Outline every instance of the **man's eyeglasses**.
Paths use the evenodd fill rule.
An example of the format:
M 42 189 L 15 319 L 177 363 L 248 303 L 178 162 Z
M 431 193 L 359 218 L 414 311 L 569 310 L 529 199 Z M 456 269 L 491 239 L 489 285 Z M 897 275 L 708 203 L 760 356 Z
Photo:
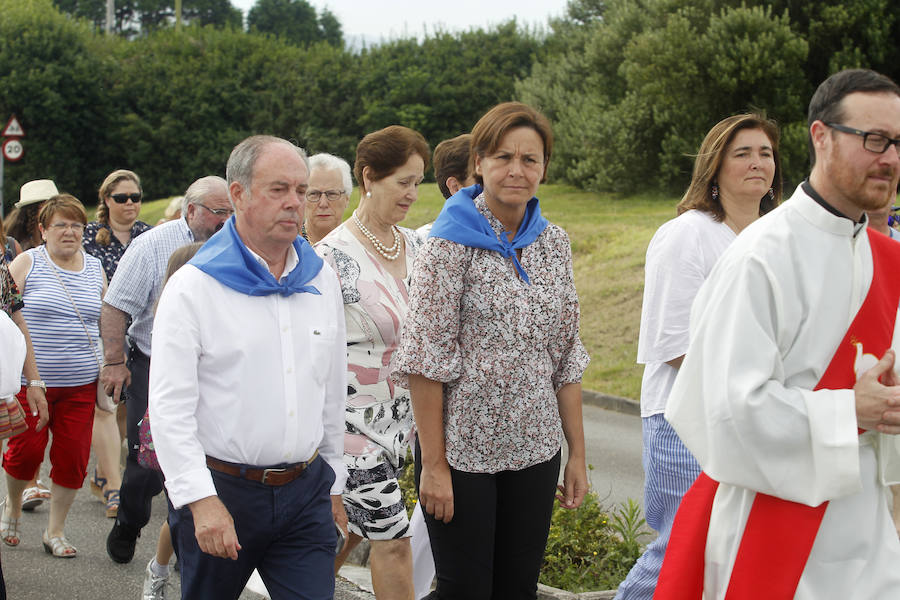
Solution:
M 123 204 L 130 200 L 134 203 L 140 203 L 142 200 L 142 193 L 132 193 L 128 194 L 124 193 L 116 193 L 109 196 L 118 204 Z
M 896 150 L 900 153 L 900 139 L 893 139 L 878 133 L 863 131 L 838 124 L 825 122 L 825 125 L 838 131 L 863 137 L 863 148 L 874 153 L 884 153 L 893 144 Z
M 213 209 L 206 206 L 200 203 L 193 203 L 197 206 L 204 208 L 210 212 L 214 215 L 218 217 L 230 217 L 234 213 L 234 209 L 219 208 L 221 209 Z
M 311 203 L 318 203 L 323 195 L 326 197 L 327 201 L 332 202 L 336 201 L 345 193 L 344 190 L 329 190 L 325 191 L 315 190 L 307 190 L 306 197 L 307 201 Z

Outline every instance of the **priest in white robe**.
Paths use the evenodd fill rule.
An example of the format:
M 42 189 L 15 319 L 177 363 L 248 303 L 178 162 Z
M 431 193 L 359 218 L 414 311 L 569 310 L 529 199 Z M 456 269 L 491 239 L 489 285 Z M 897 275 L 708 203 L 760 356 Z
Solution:
M 892 519 L 886 484 L 896 481 L 900 424 L 900 388 L 892 349 L 900 351 L 900 328 L 895 328 L 900 301 L 899 246 L 876 232 L 867 233 L 864 211 L 884 205 L 897 188 L 900 171 L 900 89 L 893 81 L 869 70 L 851 70 L 833 75 L 820 86 L 810 104 L 809 117 L 813 170 L 790 200 L 746 229 L 719 260 L 692 307 L 690 344 L 664 413 L 705 473 L 681 504 L 654 598 L 900 599 L 900 545 Z

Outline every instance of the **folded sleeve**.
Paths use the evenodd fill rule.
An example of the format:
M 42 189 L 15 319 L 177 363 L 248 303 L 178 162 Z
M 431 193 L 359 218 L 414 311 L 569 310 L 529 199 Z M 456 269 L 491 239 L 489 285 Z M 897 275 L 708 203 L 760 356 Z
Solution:
M 645 283 L 643 295 L 637 362 L 643 364 L 668 361 L 685 355 L 689 340 L 689 321 L 691 306 L 708 273 L 704 268 L 701 243 L 698 231 L 688 223 L 676 219 L 664 225 L 654 236 L 647 250 L 645 264 Z
M 393 364 L 392 379 L 398 385 L 409 388 L 408 375 L 417 374 L 432 380 L 447 383 L 458 379 L 462 373 L 462 359 L 459 340 L 460 322 L 460 301 L 464 288 L 464 279 L 467 266 L 471 259 L 471 250 L 460 244 L 439 238 L 429 238 L 419 252 L 414 266 L 410 290 L 409 308 L 402 332 L 400 345 Z
M 571 249 L 567 234 L 560 229 L 561 236 L 559 240 L 560 254 L 565 265 L 565 275 L 560 286 L 562 305 L 559 328 L 553 335 L 550 345 L 550 354 L 555 368 L 552 377 L 554 391 L 558 392 L 560 388 L 569 383 L 580 383 L 584 372 L 590 361 L 589 356 L 580 338 L 579 332 L 580 316 L 579 302 L 575 285 Z

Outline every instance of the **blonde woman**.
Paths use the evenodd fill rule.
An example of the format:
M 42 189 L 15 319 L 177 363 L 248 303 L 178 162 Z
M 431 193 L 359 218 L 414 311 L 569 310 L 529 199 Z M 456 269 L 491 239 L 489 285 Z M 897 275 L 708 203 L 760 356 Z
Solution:
M 148 224 L 138 219 L 142 202 L 142 191 L 139 177 L 132 171 L 121 169 L 108 174 L 99 188 L 96 220 L 87 224 L 82 238 L 85 251 L 100 260 L 108 280 L 112 279 L 120 260 L 132 239 L 151 228 Z M 120 405 L 119 411 L 111 412 L 101 410 L 97 412 L 94 422 L 92 447 L 97 457 L 98 466 L 91 478 L 91 491 L 105 503 L 107 518 L 115 518 L 118 512 L 121 475 L 119 464 L 121 442 L 123 437 L 122 427 L 117 424 L 117 412 L 124 412 L 124 406 Z

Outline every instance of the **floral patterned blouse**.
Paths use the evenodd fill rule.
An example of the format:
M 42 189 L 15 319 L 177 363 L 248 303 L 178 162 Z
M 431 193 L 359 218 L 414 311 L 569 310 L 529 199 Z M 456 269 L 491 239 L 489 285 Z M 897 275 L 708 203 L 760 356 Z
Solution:
M 414 422 L 408 390 L 392 382 L 389 376 L 391 360 L 400 342 L 400 333 L 408 307 L 408 280 L 396 278 L 385 270 L 377 258 L 354 235 L 344 223 L 335 229 L 316 245 L 316 250 L 337 273 L 341 284 L 346 320 L 348 368 L 348 394 L 346 407 L 345 462 L 351 469 L 369 469 L 387 461 L 397 468 L 405 457 Z M 411 273 L 420 242 L 414 231 L 400 227 L 405 240 L 407 273 Z
M 98 258 L 101 262 L 108 280 L 111 281 L 119 261 L 127 248 L 127 244 L 123 245 L 112 232 L 108 225 L 94 221 L 87 224 L 83 233 L 83 246 L 86 252 Z M 146 231 L 152 228 L 149 224 L 138 220 L 131 227 L 131 240 Z M 110 230 L 110 241 L 108 245 L 100 245 L 96 239 L 97 233 L 102 229 Z
M 22 295 L 19 291 L 17 286 L 9 271 L 7 261 L 2 257 L 0 257 L 0 310 L 7 313 L 10 317 L 14 313 L 22 309 L 24 305 Z
M 469 247 L 440 238 L 429 238 L 419 252 L 412 278 L 409 309 L 392 376 L 396 383 L 408 387 L 408 374 L 416 374 L 444 383 L 443 419 L 447 461 L 454 469 L 476 473 L 494 473 L 506 470 L 520 470 L 551 459 L 561 447 L 562 431 L 556 393 L 565 384 L 579 382 L 590 359 L 579 338 L 579 306 L 573 278 L 571 248 L 565 231 L 550 223 L 533 243 L 522 249 L 520 262 L 532 282 L 529 286 L 518 275 L 511 260 L 492 251 Z M 488 208 L 482 193 L 474 202 L 499 237 L 504 228 Z

